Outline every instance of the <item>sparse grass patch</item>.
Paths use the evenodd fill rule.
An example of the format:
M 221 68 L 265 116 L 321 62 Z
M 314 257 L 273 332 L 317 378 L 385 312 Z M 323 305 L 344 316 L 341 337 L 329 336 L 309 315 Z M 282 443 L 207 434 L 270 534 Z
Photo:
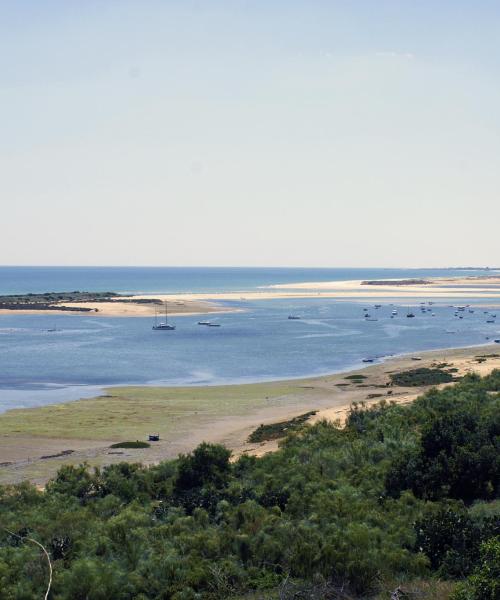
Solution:
M 136 440 L 138 441 L 128 441 L 116 443 L 111 445 L 110 448 L 148 448 L 152 445 L 147 442 Z
M 253 443 L 258 443 L 281 438 L 286 436 L 290 431 L 294 431 L 298 429 L 311 417 L 316 414 L 317 411 L 311 411 L 295 417 L 291 420 L 264 425 L 260 425 L 248 438 L 248 442 Z
M 448 371 L 443 370 L 439 368 L 429 368 L 424 367 L 420 368 L 391 374 L 390 377 L 393 384 L 405 387 L 415 387 L 433 385 L 444 383 L 448 383 L 454 381 L 453 375 Z

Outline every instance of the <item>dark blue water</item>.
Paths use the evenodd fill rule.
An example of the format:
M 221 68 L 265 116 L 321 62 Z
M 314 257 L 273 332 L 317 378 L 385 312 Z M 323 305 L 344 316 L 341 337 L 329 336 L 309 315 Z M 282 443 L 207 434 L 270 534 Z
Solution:
M 111 291 L 125 293 L 161 293 L 239 291 L 247 291 L 274 284 L 287 284 L 308 281 L 335 281 L 359 279 L 414 278 L 461 275 L 466 274 L 484 274 L 484 271 L 443 269 L 356 269 L 322 268 L 318 269 L 306 268 L 249 268 L 163 267 L 0 267 L 0 294 L 37 293 L 56 291 Z
M 275 300 L 227 303 L 245 311 L 210 316 L 211 321 L 221 323 L 221 328 L 207 328 L 197 324 L 198 316 L 171 317 L 177 326 L 176 331 L 152 331 L 150 318 L 110 318 L 75 315 L 29 315 L 11 314 L 0 316 L 0 410 L 15 406 L 43 404 L 95 394 L 99 386 L 119 384 L 150 384 L 195 385 L 279 379 L 335 372 L 362 365 L 362 358 L 382 359 L 392 355 L 440 348 L 481 344 L 500 336 L 498 323 L 488 324 L 484 309 L 476 308 L 474 313 L 463 312 L 463 319 L 454 316 L 454 309 L 444 302 L 431 306 L 435 316 L 415 308 L 415 319 L 406 318 L 406 307 L 400 307 L 398 316 L 391 319 L 392 306 L 387 302 L 378 310 L 371 306 L 370 311 L 377 321 L 365 322 L 360 303 L 318 298 L 303 300 Z M 287 320 L 288 313 L 300 314 L 301 320 Z M 48 332 L 55 325 L 58 331 Z

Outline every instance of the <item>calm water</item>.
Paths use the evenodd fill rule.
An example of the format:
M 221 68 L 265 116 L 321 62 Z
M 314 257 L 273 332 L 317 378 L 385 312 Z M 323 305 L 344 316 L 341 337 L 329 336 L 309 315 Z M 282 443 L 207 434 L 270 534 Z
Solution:
M 336 281 L 358 279 L 400 278 L 417 277 L 446 276 L 477 273 L 484 275 L 484 271 L 471 271 L 439 269 L 334 269 L 288 268 L 234 268 L 118 267 L 0 267 L 0 294 L 35 293 L 54 291 L 110 291 L 126 293 L 167 293 L 233 291 L 248 291 L 264 286 L 281 283 L 285 284 L 309 281 Z
M 458 319 L 446 301 L 432 306 L 435 317 L 416 309 L 414 319 L 406 319 L 406 307 L 391 306 L 386 301 L 380 309 L 369 308 L 376 321 L 366 322 L 363 318 L 362 304 L 330 299 L 309 299 L 226 303 L 231 307 L 243 308 L 244 312 L 211 315 L 210 320 L 221 324 L 221 328 L 208 328 L 198 325 L 199 316 L 173 317 L 177 330 L 153 332 L 149 318 L 110 318 L 73 315 L 28 315 L 12 314 L 0 316 L 0 410 L 18 406 L 30 406 L 95 395 L 102 386 L 124 384 L 152 384 L 197 385 L 278 379 L 334 372 L 361 365 L 363 357 L 382 359 L 391 355 L 449 347 L 475 345 L 500 337 L 499 323 L 488 324 L 483 309 L 463 313 L 463 319 Z M 322 280 L 393 277 L 421 277 L 444 272 L 396 270 L 222 269 L 2 269 L 0 287 L 3 292 L 89 290 L 148 291 L 199 291 L 228 289 L 249 290 L 264 285 L 312 280 Z M 286 319 L 289 313 L 299 314 L 302 319 L 294 321 Z M 392 308 L 399 308 L 399 316 L 390 319 Z

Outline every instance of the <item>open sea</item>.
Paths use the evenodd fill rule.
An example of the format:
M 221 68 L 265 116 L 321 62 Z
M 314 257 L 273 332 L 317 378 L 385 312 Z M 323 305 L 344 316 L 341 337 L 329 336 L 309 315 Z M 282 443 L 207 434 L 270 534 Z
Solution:
M 203 385 L 263 381 L 331 373 L 361 366 L 364 358 L 379 360 L 396 355 L 443 348 L 481 345 L 500 336 L 499 321 L 487 323 L 483 308 L 473 308 L 481 299 L 461 299 L 459 304 L 471 304 L 474 312 L 465 311 L 461 320 L 454 316 L 453 301 L 440 300 L 432 305 L 432 312 L 415 309 L 415 319 L 406 319 L 407 305 L 390 304 L 393 300 L 375 300 L 383 306 L 376 310 L 372 304 L 344 300 L 314 298 L 307 299 L 224 302 L 230 308 L 240 308 L 244 311 L 209 315 L 210 321 L 220 323 L 219 329 L 198 326 L 199 315 L 172 317 L 177 330 L 164 332 L 151 331 L 151 318 L 115 317 L 111 318 L 82 315 L 0 315 L 0 411 L 15 407 L 40 405 L 96 395 L 106 386 L 127 384 L 146 385 Z M 174 293 L 232 291 L 245 292 L 275 284 L 360 279 L 401 278 L 484 274 L 484 271 L 439 269 L 188 268 L 0 267 L 0 294 L 58 291 L 112 291 L 124 293 Z M 368 307 L 377 321 L 364 321 L 362 307 Z M 290 313 L 300 315 L 301 320 L 287 320 Z M 398 309 L 398 316 L 391 318 L 392 309 Z

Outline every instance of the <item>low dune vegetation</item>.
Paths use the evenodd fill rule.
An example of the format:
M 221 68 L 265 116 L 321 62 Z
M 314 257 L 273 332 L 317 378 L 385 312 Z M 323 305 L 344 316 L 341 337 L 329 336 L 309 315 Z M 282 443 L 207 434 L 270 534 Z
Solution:
M 43 599 L 48 585 L 48 559 L 34 540 L 46 548 L 54 573 L 48 598 L 65 600 L 138 599 L 278 599 L 333 598 L 492 600 L 500 599 L 500 370 L 486 377 L 467 375 L 459 382 L 442 390 L 432 389 L 409 406 L 381 402 L 372 406 L 354 405 L 344 427 L 325 421 L 312 425 L 297 423 L 282 442 L 279 450 L 259 458 L 244 455 L 232 463 L 229 450 L 220 445 L 202 444 L 191 453 L 151 467 L 122 463 L 92 470 L 85 465 L 62 467 L 43 492 L 28 483 L 0 488 L 0 599 Z

